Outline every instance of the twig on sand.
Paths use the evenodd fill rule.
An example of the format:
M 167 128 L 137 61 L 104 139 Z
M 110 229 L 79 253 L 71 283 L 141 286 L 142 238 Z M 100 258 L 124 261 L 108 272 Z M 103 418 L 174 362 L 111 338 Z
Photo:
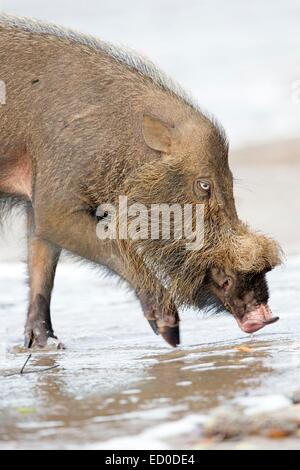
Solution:
M 25 369 L 32 356 L 32 354 L 30 354 L 24 364 L 20 372 L 20 375 L 23 375 Z
M 27 375 L 37 373 L 42 373 L 51 370 L 59 368 L 59 365 L 56 365 L 42 369 L 25 372 L 25 369 L 30 360 L 32 356 L 32 354 L 30 354 L 27 358 L 22 368 L 19 373 L 15 373 L 6 375 L 4 377 L 8 378 L 6 377 L 20 376 Z
M 55 366 L 50 367 L 38 370 L 25 372 L 25 373 L 21 375 L 27 375 L 37 373 L 41 373 L 51 370 L 59 368 L 59 365 L 55 365 Z

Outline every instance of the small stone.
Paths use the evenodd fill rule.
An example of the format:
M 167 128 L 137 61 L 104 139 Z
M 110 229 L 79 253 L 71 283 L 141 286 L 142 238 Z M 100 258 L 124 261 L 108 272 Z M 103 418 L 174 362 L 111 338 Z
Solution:
M 288 409 L 272 413 L 261 413 L 256 415 L 252 415 L 250 429 L 250 433 L 256 435 L 260 435 L 271 438 L 277 439 L 286 437 L 295 434 L 297 431 L 298 426 L 294 414 L 293 407 L 288 408 Z
M 292 411 L 294 416 L 294 419 L 298 426 L 300 427 L 300 404 L 297 404 L 292 407 Z
M 249 353 L 253 352 L 253 349 L 249 347 L 244 345 L 245 346 L 238 346 L 234 347 L 234 349 L 240 351 L 240 352 Z
M 300 404 L 300 390 L 298 390 L 294 392 L 292 396 L 292 400 L 294 404 Z
M 217 436 L 223 439 L 229 439 L 233 438 L 240 437 L 248 433 L 249 425 L 249 420 L 239 409 L 231 407 L 222 407 L 216 409 L 204 425 L 203 431 L 205 436 Z
M 290 434 L 290 433 L 283 429 L 275 428 L 274 429 L 270 429 L 270 430 L 267 434 L 266 433 L 267 437 L 274 439 L 281 439 L 289 436 Z
M 24 416 L 26 416 L 37 413 L 37 412 L 36 408 L 30 407 L 21 407 L 17 409 L 18 413 Z

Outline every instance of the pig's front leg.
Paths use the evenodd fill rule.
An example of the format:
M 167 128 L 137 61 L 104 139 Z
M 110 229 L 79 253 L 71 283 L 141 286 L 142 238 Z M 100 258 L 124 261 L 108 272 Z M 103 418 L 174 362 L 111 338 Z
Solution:
M 53 211 L 47 213 L 52 215 L 46 219 L 44 218 L 45 214 L 38 218 L 39 222 L 39 231 L 43 233 L 45 237 L 57 245 L 84 258 L 103 265 L 110 269 L 126 281 L 133 288 L 141 302 L 145 316 L 156 333 L 160 334 L 170 345 L 175 346 L 179 344 L 179 318 L 177 310 L 173 302 L 170 303 L 168 308 L 163 308 L 150 292 L 145 293 L 143 286 L 139 286 L 139 273 L 134 274 L 127 268 L 127 264 L 122 258 L 114 242 L 109 240 L 100 240 L 97 236 L 97 220 L 83 210 L 71 210 L 62 214 Z M 163 292 L 164 288 L 156 278 L 143 263 L 143 265 L 139 264 L 139 270 L 143 269 L 148 279 L 152 279 L 152 284 L 158 286 L 158 290 Z
M 144 288 L 140 284 L 139 280 L 140 276 L 138 275 L 132 276 L 131 271 L 126 269 L 126 264 L 122 260 L 121 255 L 111 260 L 111 269 L 131 285 L 140 301 L 143 311 L 145 317 L 148 321 L 152 329 L 156 335 L 160 335 L 167 343 L 173 347 L 180 345 L 180 331 L 179 324 L 180 320 L 178 312 L 174 302 L 170 299 L 167 306 L 162 307 L 162 304 L 157 297 L 168 298 L 168 296 L 165 289 L 157 278 L 152 274 L 144 263 L 139 263 L 139 269 L 144 271 L 143 275 L 148 277 L 148 281 L 151 277 L 153 285 L 154 283 L 161 294 L 159 296 L 155 296 L 149 292 L 146 292 Z
M 34 347 L 44 348 L 49 342 L 50 337 L 53 340 L 51 345 L 58 349 L 62 349 L 63 345 L 58 341 L 53 331 L 50 313 L 50 303 L 56 269 L 60 254 L 61 249 L 54 245 L 36 236 L 32 207 L 27 210 L 28 224 L 28 262 L 30 293 L 30 304 L 25 329 L 25 347 L 29 348 Z

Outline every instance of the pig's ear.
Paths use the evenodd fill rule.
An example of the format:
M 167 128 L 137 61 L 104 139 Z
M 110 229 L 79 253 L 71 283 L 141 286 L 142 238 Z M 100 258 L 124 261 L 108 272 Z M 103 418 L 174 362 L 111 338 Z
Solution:
M 173 128 L 159 119 L 148 115 L 143 115 L 143 126 L 142 130 L 144 139 L 147 145 L 152 149 L 166 154 L 170 154 L 171 152 L 173 137 L 174 128 Z

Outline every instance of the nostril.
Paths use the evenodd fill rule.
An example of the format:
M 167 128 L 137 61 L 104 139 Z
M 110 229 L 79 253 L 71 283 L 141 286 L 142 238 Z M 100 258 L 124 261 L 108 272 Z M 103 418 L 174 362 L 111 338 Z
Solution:
M 245 312 L 247 313 L 252 311 L 258 308 L 259 307 L 259 303 L 258 305 L 256 301 L 254 302 L 249 302 L 245 304 Z

